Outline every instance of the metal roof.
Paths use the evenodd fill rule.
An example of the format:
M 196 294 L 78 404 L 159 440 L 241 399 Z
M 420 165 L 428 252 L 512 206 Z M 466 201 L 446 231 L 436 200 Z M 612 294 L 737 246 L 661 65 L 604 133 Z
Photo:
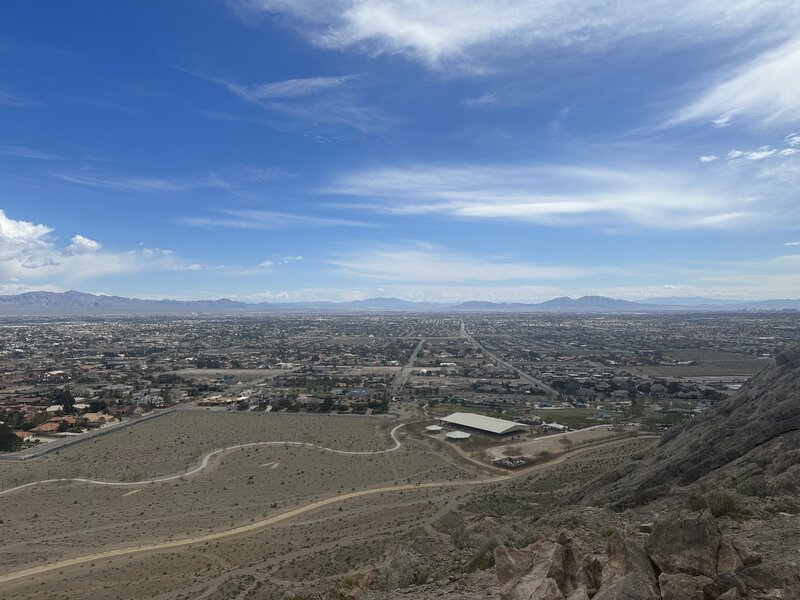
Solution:
M 517 431 L 524 431 L 528 429 L 528 426 L 518 423 L 471 413 L 454 413 L 446 417 L 441 418 L 440 420 L 451 424 L 489 432 L 496 434 L 502 434 Z

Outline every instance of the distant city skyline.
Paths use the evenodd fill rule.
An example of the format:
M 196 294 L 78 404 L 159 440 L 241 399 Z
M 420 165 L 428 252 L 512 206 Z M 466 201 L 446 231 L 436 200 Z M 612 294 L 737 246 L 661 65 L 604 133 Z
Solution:
M 679 296 L 736 299 L 800 298 L 800 5 L 792 1 L 623 2 L 610 5 L 595 0 L 521 4 L 513 1 L 267 0 L 54 3 L 35 0 L 0 6 L 0 294 L 73 290 L 138 298 L 231 299 L 243 301 L 342 301 L 380 297 L 436 302 L 485 301 L 534 303 L 561 296 L 599 295 L 630 300 Z

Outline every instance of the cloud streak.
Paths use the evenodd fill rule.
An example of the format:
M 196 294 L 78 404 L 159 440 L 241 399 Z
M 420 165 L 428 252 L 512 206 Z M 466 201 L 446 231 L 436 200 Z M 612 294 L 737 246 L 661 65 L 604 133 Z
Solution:
M 579 54 L 606 49 L 629 40 L 658 40 L 662 46 L 697 45 L 698 41 L 728 37 L 768 26 L 772 36 L 783 30 L 791 32 L 796 20 L 796 5 L 788 0 L 758 3 L 747 0 L 708 0 L 700 3 L 687 0 L 655 0 L 645 3 L 630 1 L 611 3 L 595 0 L 572 0 L 529 2 L 510 0 L 439 0 L 435 2 L 421 2 L 414 0 L 239 0 L 234 4 L 244 18 L 279 15 L 316 46 L 341 50 L 348 49 L 370 54 L 402 55 L 437 70 L 454 67 L 473 71 L 485 69 L 487 61 L 509 56 L 516 57 L 520 50 L 557 49 Z
M 536 165 L 494 165 L 414 166 L 402 168 L 382 168 L 345 174 L 325 189 L 326 193 L 351 198 L 347 206 L 400 215 L 436 214 L 463 219 L 500 219 L 559 226 L 589 225 L 595 227 L 621 229 L 633 225 L 659 229 L 682 228 L 727 228 L 767 217 L 763 207 L 756 213 L 749 197 L 739 195 L 736 191 L 713 185 L 692 174 L 631 167 L 625 170 L 600 166 Z
M 720 81 L 713 84 L 695 100 L 678 111 L 666 125 L 671 126 L 692 121 L 707 121 L 719 125 L 728 125 L 735 120 L 744 119 L 764 125 L 779 123 L 796 123 L 800 117 L 800 35 L 778 47 L 765 52 L 750 62 L 735 69 Z M 796 9 L 789 15 L 798 13 Z
M 19 158 L 39 160 L 60 160 L 64 158 L 61 156 L 41 151 L 26 147 L 0 144 L 0 155 L 9 156 Z
M 401 246 L 387 245 L 361 247 L 356 251 L 333 258 L 327 261 L 339 271 L 347 276 L 382 281 L 424 282 L 503 281 L 570 279 L 587 275 L 587 271 L 578 267 L 545 265 L 478 258 L 450 251 L 431 244 L 419 242 L 409 242 Z
M 238 229 L 271 230 L 299 227 L 375 227 L 375 225 L 367 222 L 354 220 L 272 211 L 254 210 L 217 210 L 213 216 L 192 216 L 181 219 L 182 224 L 205 228 L 231 228 Z
M 246 102 L 257 106 L 267 111 L 283 114 L 313 125 L 343 126 L 364 132 L 384 130 L 395 122 L 379 110 L 362 106 L 351 84 L 360 78 L 356 75 L 324 76 L 292 79 L 248 85 L 243 85 L 224 78 L 213 77 L 191 70 L 175 67 L 180 71 L 221 86 Z
M 206 177 L 195 179 L 175 179 L 151 177 L 104 176 L 78 172 L 65 172 L 52 175 L 57 179 L 77 185 L 117 191 L 157 193 L 180 192 L 212 188 L 228 188 L 230 185 L 212 174 Z

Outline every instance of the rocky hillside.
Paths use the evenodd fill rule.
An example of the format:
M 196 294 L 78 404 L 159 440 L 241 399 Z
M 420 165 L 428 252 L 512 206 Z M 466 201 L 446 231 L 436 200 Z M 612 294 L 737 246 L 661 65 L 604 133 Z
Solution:
M 651 454 L 610 473 L 582 490 L 578 498 L 595 505 L 609 505 L 618 509 L 636 506 L 666 495 L 679 486 L 686 486 L 704 478 L 718 479 L 725 478 L 736 485 L 750 484 L 763 486 L 765 494 L 800 493 L 800 345 L 781 352 L 737 393 L 717 406 L 706 415 L 696 417 L 684 425 L 669 430 Z
M 784 350 L 738 392 L 708 413 L 668 432 L 655 446 L 642 439 L 613 465 L 601 449 L 583 456 L 589 467 L 607 473 L 592 482 L 595 471 L 564 493 L 548 497 L 545 492 L 558 487 L 557 478 L 575 479 L 577 463 L 558 466 L 527 479 L 517 479 L 477 504 L 486 513 L 498 502 L 520 506 L 520 511 L 495 511 L 498 516 L 479 514 L 457 519 L 458 511 L 452 512 L 453 548 L 442 556 L 459 565 L 457 552 L 468 553 L 479 547 L 489 550 L 489 559 L 477 571 L 455 572 L 446 579 L 411 577 L 409 581 L 428 581 L 424 585 L 401 583 L 395 591 L 379 594 L 361 587 L 357 593 L 319 598 L 410 600 L 437 598 L 468 600 L 753 600 L 800 599 L 800 356 L 800 346 Z M 501 535 L 524 523 L 523 535 Z M 425 563 L 421 558 L 413 573 L 422 572 Z
M 784 526 L 786 552 L 770 553 L 781 539 L 774 531 L 761 544 L 768 552 L 757 551 L 746 533 L 728 531 L 707 511 L 699 513 L 685 513 L 664 517 L 652 525 L 643 525 L 640 533 L 635 536 L 615 532 L 609 539 L 605 553 L 588 553 L 566 532 L 517 550 L 502 546 L 495 549 L 496 573 L 501 587 L 500 600 L 720 600 L 732 600 L 800 597 L 800 570 L 797 563 L 799 551 L 796 543 L 797 519 Z

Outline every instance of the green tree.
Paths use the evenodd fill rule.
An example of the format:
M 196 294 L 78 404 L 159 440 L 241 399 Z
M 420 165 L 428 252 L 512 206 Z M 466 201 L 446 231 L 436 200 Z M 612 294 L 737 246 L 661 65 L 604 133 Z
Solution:
M 53 389 L 50 393 L 50 400 L 52 404 L 62 405 L 64 413 L 74 412 L 74 408 L 75 400 L 68 388 L 62 388 L 60 389 Z
M 16 436 L 8 425 L 2 423 L 0 426 L 0 451 L 7 451 L 5 452 L 13 451 L 20 447 L 22 442 L 20 438 Z

